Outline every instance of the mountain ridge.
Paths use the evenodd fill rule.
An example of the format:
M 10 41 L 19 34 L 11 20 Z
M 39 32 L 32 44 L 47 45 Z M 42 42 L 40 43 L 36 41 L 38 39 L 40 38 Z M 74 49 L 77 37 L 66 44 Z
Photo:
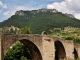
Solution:
M 40 9 L 38 10 L 27 11 L 19 10 L 21 11 L 16 11 L 15 15 L 13 15 L 9 18 L 6 20 L 2 22 L 0 22 L 0 27 L 11 26 L 11 25 L 14 26 L 21 28 L 22 27 L 30 27 L 34 34 L 35 33 L 42 33 L 40 32 L 45 31 L 49 32 L 51 30 L 49 29 L 54 29 L 55 27 L 59 27 L 57 28 L 62 27 L 60 28 L 68 26 L 76 27 L 79 27 L 80 29 L 80 20 L 76 19 L 72 14 L 72 18 L 69 13 L 69 16 L 67 16 L 64 14 L 60 12 L 59 12 L 55 9 Z

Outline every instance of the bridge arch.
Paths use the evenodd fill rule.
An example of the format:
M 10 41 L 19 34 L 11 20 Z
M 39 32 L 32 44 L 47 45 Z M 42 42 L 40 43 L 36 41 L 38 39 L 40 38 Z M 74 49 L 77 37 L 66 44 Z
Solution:
M 54 42 L 55 48 L 55 60 L 62 60 L 66 59 L 66 54 L 65 49 L 63 45 L 60 41 L 58 41 L 58 40 Z
M 42 57 L 41 52 L 37 45 L 35 44 L 33 44 L 35 43 L 27 39 L 20 39 L 22 40 L 17 40 L 10 45 L 7 49 L 8 50 L 12 44 L 13 44 L 17 41 L 19 41 L 25 45 L 27 45 L 25 46 L 29 49 L 32 56 L 32 60 L 43 60 Z
M 21 42 L 27 46 L 30 51 L 32 56 L 32 60 L 42 60 L 42 56 L 41 53 L 39 49 L 34 43 L 29 40 L 24 39 L 19 41 Z
M 78 54 L 76 49 L 74 47 L 73 55 L 74 53 L 74 59 L 77 60 L 78 58 Z

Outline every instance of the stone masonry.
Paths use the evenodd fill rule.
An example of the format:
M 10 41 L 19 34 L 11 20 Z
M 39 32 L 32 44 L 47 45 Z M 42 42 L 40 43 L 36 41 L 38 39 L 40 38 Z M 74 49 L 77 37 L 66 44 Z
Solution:
M 39 35 L 25 34 L 1 34 L 0 37 L 0 60 L 4 60 L 4 55 L 5 57 L 6 53 L 8 50 L 12 45 L 13 44 L 17 41 L 19 41 L 26 45 L 29 49 L 31 52 L 33 60 L 73 60 L 77 59 L 80 60 L 80 45 L 74 45 L 73 41 L 67 40 L 63 40 L 59 38 L 55 37 L 53 37 L 45 35 Z

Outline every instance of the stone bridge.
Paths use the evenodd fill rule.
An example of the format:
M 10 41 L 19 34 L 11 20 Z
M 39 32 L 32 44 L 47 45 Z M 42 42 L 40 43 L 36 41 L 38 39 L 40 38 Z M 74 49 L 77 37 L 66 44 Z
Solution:
M 8 50 L 12 45 L 13 44 L 17 41 L 19 41 L 26 45 L 29 49 L 31 53 L 33 60 L 76 60 L 76 59 L 80 60 L 80 46 L 78 45 L 74 45 L 73 41 L 67 40 L 63 40 L 59 38 L 55 37 L 53 37 L 45 35 L 39 35 L 25 34 L 1 34 L 0 37 L 0 60 L 4 60 L 4 55 L 5 57 L 6 53 Z

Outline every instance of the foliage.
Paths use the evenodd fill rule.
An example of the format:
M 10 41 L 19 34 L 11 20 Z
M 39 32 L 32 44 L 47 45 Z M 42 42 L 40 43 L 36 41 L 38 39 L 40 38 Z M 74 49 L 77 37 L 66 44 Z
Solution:
M 80 28 L 78 28 L 67 26 L 69 27 L 59 28 L 54 28 L 53 30 L 49 30 L 51 31 L 50 35 L 52 36 L 56 36 L 61 38 L 65 40 L 73 40 L 75 44 L 80 44 Z
M 26 27 L 30 27 L 34 34 L 35 33 L 41 33 L 42 31 L 51 32 L 48 30 L 53 29 L 56 27 L 57 28 L 62 28 L 68 26 L 76 27 L 80 27 L 80 20 L 78 20 L 74 18 L 75 19 L 67 17 L 66 15 L 59 12 L 55 13 L 47 12 L 38 12 L 38 14 L 36 10 L 35 12 L 33 11 L 25 11 L 24 10 L 25 14 L 24 16 L 14 15 L 9 18 L 6 20 L 0 23 L 0 27 L 9 26 L 13 25 L 14 26 L 21 28 Z
M 27 58 L 23 56 L 22 55 L 20 60 L 27 60 Z
M 73 37 L 68 36 L 63 39 L 67 40 L 73 40 Z
M 16 28 L 6 27 L 7 28 L 2 28 L 0 31 L 0 33 L 7 34 L 31 34 L 32 32 L 30 29 L 30 28 L 25 27 L 21 28 L 17 28 L 16 30 Z
M 21 28 L 18 32 L 18 34 L 31 34 L 33 32 L 29 29 L 31 28 L 23 27 L 25 28 Z
M 18 42 L 15 43 L 12 48 L 10 48 L 6 54 L 5 58 L 3 59 L 6 60 L 24 60 L 22 59 L 26 60 L 27 58 L 30 59 L 31 57 L 30 52 L 26 46 L 18 41 Z

